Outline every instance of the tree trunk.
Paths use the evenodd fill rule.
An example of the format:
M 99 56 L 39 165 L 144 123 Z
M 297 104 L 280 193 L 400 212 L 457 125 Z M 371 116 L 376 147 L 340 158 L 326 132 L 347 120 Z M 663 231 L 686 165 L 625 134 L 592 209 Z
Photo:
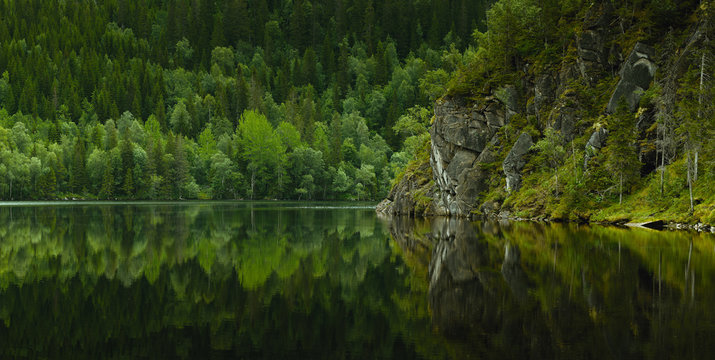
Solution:
M 556 194 L 558 198 L 559 190 L 559 185 L 558 168 L 555 172 L 556 186 Z
M 699 103 L 698 112 L 698 118 L 702 118 L 703 93 L 704 85 L 704 69 L 706 60 L 705 55 L 706 57 L 706 52 L 704 51 L 701 58 L 701 68 L 700 75 L 699 92 L 698 105 Z
M 689 213 L 693 215 L 694 209 L 694 204 L 692 186 L 692 175 L 691 177 L 692 162 L 690 154 L 690 150 L 687 153 L 687 179 L 689 191 L 690 203 L 690 208 Z
M 255 192 L 255 171 L 256 170 L 252 171 L 251 182 L 251 200 L 253 200 Z
M 623 178 L 623 174 L 620 175 L 619 188 L 619 205 L 623 204 L 622 203 L 622 196 Z
M 699 82 L 698 110 L 698 122 L 702 121 L 703 98 L 704 86 L 704 71 L 706 59 L 706 52 L 704 51 L 701 57 L 700 84 Z M 698 177 L 698 150 L 696 147 L 695 152 L 693 174 L 693 182 L 697 181 Z
M 664 189 L 664 173 L 665 169 L 664 164 L 664 154 L 662 154 L 661 162 L 660 181 L 660 194 L 663 195 Z
M 699 152 L 696 148 L 694 156 L 693 180 L 693 182 L 696 182 L 698 178 L 698 164 Z
M 665 155 L 665 124 L 663 124 L 662 134 L 662 138 L 660 146 L 661 148 L 661 159 L 660 180 L 660 195 L 662 196 L 664 191 L 664 187 Z

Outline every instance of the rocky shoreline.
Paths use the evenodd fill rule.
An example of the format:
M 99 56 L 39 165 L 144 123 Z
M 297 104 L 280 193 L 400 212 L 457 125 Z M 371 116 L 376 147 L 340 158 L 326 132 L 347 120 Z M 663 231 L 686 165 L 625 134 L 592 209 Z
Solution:
M 654 230 L 669 230 L 673 231 L 677 230 L 694 231 L 708 233 L 715 233 L 715 225 L 711 225 L 702 223 L 691 224 L 672 221 L 654 220 L 645 222 L 635 223 L 626 220 L 615 222 L 599 222 L 583 221 L 584 224 L 623 226 L 638 228 L 644 228 Z M 481 216 L 474 214 L 468 217 L 456 216 L 473 221 L 484 219 L 502 221 L 537 222 L 545 223 L 556 222 L 565 222 L 560 220 L 556 221 L 546 217 L 538 217 L 528 218 L 511 216 L 508 212 L 501 212 L 498 214 L 494 214 L 487 216 Z M 406 213 L 402 214 L 393 212 L 392 201 L 388 199 L 385 199 L 376 206 L 376 211 L 379 215 L 388 216 L 403 216 L 417 218 L 423 218 L 444 217 L 444 215 Z

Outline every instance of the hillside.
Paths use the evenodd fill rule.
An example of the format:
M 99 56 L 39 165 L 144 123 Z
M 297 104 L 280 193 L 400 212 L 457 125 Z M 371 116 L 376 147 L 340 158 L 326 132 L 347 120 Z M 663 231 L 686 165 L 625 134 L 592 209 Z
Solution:
M 436 101 L 429 140 L 425 139 L 416 160 L 403 172 L 378 211 L 414 215 L 491 216 L 561 220 L 625 222 L 658 219 L 683 222 L 715 224 L 715 119 L 713 109 L 713 5 L 711 1 L 556 1 L 504 0 L 496 2 L 487 13 L 487 31 L 474 30 L 474 45 L 465 52 L 466 64 L 450 81 L 445 95 Z
M 0 200 L 77 198 L 88 199 L 322 199 L 377 200 L 387 195 L 392 177 L 413 158 L 413 146 L 403 146 L 413 128 L 396 126 L 413 118 L 412 114 L 428 114 L 434 99 L 442 94 L 450 76 L 462 65 L 462 52 L 469 47 L 472 30 L 483 25 L 488 0 L 387 0 L 154 0 L 148 1 L 0 0 Z

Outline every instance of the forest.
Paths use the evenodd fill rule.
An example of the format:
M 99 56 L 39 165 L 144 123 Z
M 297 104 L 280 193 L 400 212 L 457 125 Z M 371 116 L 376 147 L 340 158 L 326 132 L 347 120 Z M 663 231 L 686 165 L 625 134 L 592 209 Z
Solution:
M 634 0 L 625 2 L 610 0 L 385 0 L 156 0 L 152 1 L 0 0 L 0 199 L 236 199 L 379 200 L 407 181 L 415 208 L 429 208 L 436 193 L 430 157 L 435 105 L 459 97 L 477 107 L 488 103 L 514 107 L 487 147 L 495 157 L 478 169 L 484 185 L 469 195 L 475 215 L 495 207 L 523 217 L 608 221 L 659 214 L 674 220 L 715 219 L 712 185 L 715 181 L 715 132 L 712 42 L 712 1 Z M 630 53 L 639 45 L 653 50 L 647 62 L 655 77 L 626 107 L 609 103 Z M 506 187 L 502 164 L 520 134 L 528 134 L 534 143 L 525 155 L 520 189 Z M 605 136 L 598 148 L 590 145 L 594 132 Z
M 0 0 L 0 199 L 324 199 L 373 200 L 385 197 L 394 177 L 412 158 L 425 137 L 433 101 L 444 92 L 447 81 L 463 63 L 473 29 L 483 27 L 489 1 L 341 0 L 226 0 L 80 1 Z
M 418 148 L 415 161 L 397 175 L 396 185 L 377 211 L 413 215 L 445 215 L 617 223 L 659 221 L 688 223 L 695 227 L 715 223 L 715 88 L 711 85 L 715 70 L 713 48 L 715 7 L 713 1 L 685 0 L 582 1 L 574 0 L 499 0 L 488 6 L 484 29 L 475 28 L 457 71 L 451 76 L 442 96 L 433 104 L 435 116 L 430 130 L 431 143 Z

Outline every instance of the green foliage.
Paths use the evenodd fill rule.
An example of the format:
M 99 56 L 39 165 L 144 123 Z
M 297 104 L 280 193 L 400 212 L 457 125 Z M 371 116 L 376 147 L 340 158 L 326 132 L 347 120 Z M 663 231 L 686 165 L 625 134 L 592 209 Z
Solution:
M 620 198 L 624 187 L 628 188 L 628 184 L 632 184 L 639 177 L 641 164 L 638 158 L 635 146 L 636 134 L 635 116 L 628 111 L 624 100 L 622 100 L 614 114 L 607 118 L 609 130 L 607 144 L 604 150 L 607 155 L 606 163 L 606 167 L 614 176 L 614 182 L 618 185 Z
M 544 137 L 537 142 L 533 147 L 543 159 L 543 164 L 551 169 L 558 169 L 562 162 L 565 155 L 565 151 L 563 147 L 563 138 L 559 132 L 550 127 L 544 131 Z
M 430 101 L 442 95 L 446 81 L 462 60 L 461 51 L 474 26 L 483 23 L 487 0 L 444 4 L 440 1 L 358 2 L 344 6 L 332 1 L 227 1 L 103 2 L 87 4 L 78 0 L 41 2 L 31 7 L 19 0 L 1 1 L 0 45 L 0 150 L 8 150 L 0 182 L 0 198 L 75 197 L 97 197 L 102 189 L 107 167 L 112 176 L 111 196 L 126 198 L 186 198 L 200 195 L 221 198 L 254 197 L 330 199 L 334 197 L 377 198 L 385 194 L 393 172 L 387 164 L 393 152 L 415 134 L 398 134 L 393 128 L 406 110 L 417 105 L 427 109 Z M 266 117 L 278 141 L 269 144 L 276 154 L 259 156 L 246 148 L 246 133 L 237 128 L 246 109 Z M 310 148 L 323 162 L 319 174 L 289 175 L 287 157 L 301 148 Z M 347 148 L 349 188 L 335 192 L 329 188 L 343 158 L 340 147 L 347 141 L 354 149 Z M 40 186 L 50 167 L 55 172 L 56 188 Z M 40 145 L 52 149 L 52 159 L 32 153 Z M 109 179 L 102 197 L 110 196 Z M 362 184 L 359 194 L 352 192 L 357 184 Z
M 539 26 L 539 17 L 541 9 L 535 0 L 502 0 L 495 2 L 487 13 L 487 23 L 488 31 L 484 33 L 475 30 L 474 36 L 479 46 L 486 48 L 490 57 L 497 67 L 508 71 L 517 69 L 521 58 L 531 54 L 536 46 L 539 39 L 532 36 L 540 31 Z
M 280 139 L 264 115 L 248 110 L 241 117 L 237 130 L 239 147 L 242 159 L 246 161 L 251 180 L 250 195 L 254 198 L 261 198 L 269 195 L 268 184 L 275 184 L 281 180 L 285 159 L 285 148 Z

